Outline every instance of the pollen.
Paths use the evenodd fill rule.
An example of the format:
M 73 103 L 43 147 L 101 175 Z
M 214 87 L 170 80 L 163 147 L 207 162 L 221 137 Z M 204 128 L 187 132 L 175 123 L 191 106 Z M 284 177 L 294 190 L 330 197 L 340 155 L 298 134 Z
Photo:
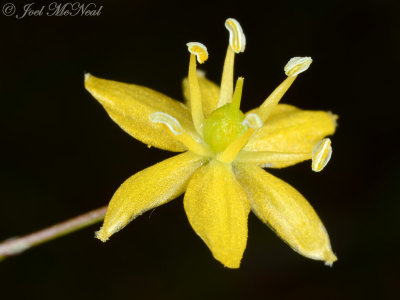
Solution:
M 188 49 L 190 53 L 196 55 L 198 63 L 202 64 L 203 63 L 208 59 L 208 52 L 206 46 L 200 43 L 196 42 L 189 42 L 188 44 L 187 42 Z
M 329 138 L 325 138 L 318 143 L 317 144 L 313 150 L 312 155 L 312 169 L 313 171 L 318 172 L 322 171 L 329 161 L 331 157 L 332 153 L 331 141 Z

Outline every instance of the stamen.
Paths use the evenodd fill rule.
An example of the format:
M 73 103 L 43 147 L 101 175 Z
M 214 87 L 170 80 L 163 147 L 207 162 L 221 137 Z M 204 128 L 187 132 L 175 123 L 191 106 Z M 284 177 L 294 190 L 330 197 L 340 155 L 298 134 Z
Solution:
M 285 74 L 288 76 L 292 77 L 297 75 L 302 72 L 306 71 L 309 67 L 311 65 L 312 61 L 311 57 L 294 57 L 289 60 L 289 61 L 284 68 Z
M 235 53 L 239 53 L 245 51 L 246 40 L 245 36 L 241 27 L 238 21 L 232 18 L 228 18 L 225 23 L 225 27 L 228 29 L 230 35 L 229 38 L 229 43 L 225 59 L 222 76 L 221 83 L 220 96 L 217 107 L 220 107 L 232 101 L 233 87 L 234 63 Z
M 285 73 L 288 77 L 277 87 L 263 103 L 258 109 L 258 113 L 262 121 L 265 122 L 269 116 L 273 109 L 278 103 L 297 77 L 298 74 L 307 70 L 312 62 L 312 59 L 309 57 L 295 57 L 290 59 L 284 68 Z
M 250 138 L 256 129 L 261 128 L 262 124 L 259 118 L 256 114 L 248 114 L 242 124 L 247 124 L 250 126 L 245 133 L 231 143 L 222 153 L 218 154 L 217 159 L 222 162 L 229 163 L 233 161 L 241 150 L 247 143 Z
M 253 113 L 249 113 L 245 118 L 242 124 L 255 129 L 259 128 L 263 126 L 263 124 L 260 118 L 257 114 Z
M 241 101 L 242 93 L 244 79 L 243 77 L 239 77 L 237 81 L 233 97 L 232 102 L 234 109 L 239 110 Z
M 221 107 L 226 104 L 231 102 L 233 90 L 233 84 L 234 62 L 235 54 L 231 47 L 229 45 L 228 47 L 224 63 L 223 71 L 222 75 L 220 91 L 220 95 L 217 107 Z
M 196 72 L 196 63 L 195 56 L 199 62 L 199 63 L 203 63 L 208 57 L 208 53 L 206 47 L 200 43 L 195 42 L 187 43 L 188 49 L 190 53 L 189 72 L 188 76 L 190 95 L 190 103 L 193 122 L 197 132 L 202 136 L 202 125 L 204 121 L 204 116 L 202 106 L 201 92 Z
M 229 41 L 229 43 L 233 51 L 236 53 L 244 52 L 246 44 L 246 39 L 241 26 L 239 22 L 236 20 L 232 18 L 228 18 L 225 22 L 225 26 L 228 30 L 230 34 Z
M 313 150 L 312 155 L 312 170 L 316 172 L 320 172 L 326 166 L 330 159 L 332 154 L 331 140 L 329 138 L 325 138 L 318 143 L 317 144 Z
M 245 146 L 252 135 L 254 133 L 255 129 L 251 128 L 249 128 L 244 134 L 235 140 L 221 153 L 217 155 L 217 159 L 222 162 L 227 163 L 231 163 L 236 157 L 243 147 Z
M 185 132 L 175 138 L 185 145 L 188 149 L 190 151 L 201 156 L 207 157 L 211 157 L 215 154 L 214 153 L 207 144 L 203 143 L 199 143 L 188 134 Z
M 193 137 L 186 133 L 181 125 L 178 120 L 166 113 L 162 112 L 157 112 L 150 114 L 149 119 L 154 123 L 159 123 L 163 124 L 168 127 L 169 130 L 174 134 L 176 139 L 182 143 L 187 147 L 189 151 L 204 156 L 212 156 L 213 152 L 212 151 L 207 144 L 201 144 L 196 141 Z
M 187 42 L 188 49 L 190 53 L 196 55 L 197 59 L 197 61 L 201 64 L 205 62 L 208 58 L 208 53 L 207 49 L 203 44 L 196 42 L 189 42 L 188 44 Z

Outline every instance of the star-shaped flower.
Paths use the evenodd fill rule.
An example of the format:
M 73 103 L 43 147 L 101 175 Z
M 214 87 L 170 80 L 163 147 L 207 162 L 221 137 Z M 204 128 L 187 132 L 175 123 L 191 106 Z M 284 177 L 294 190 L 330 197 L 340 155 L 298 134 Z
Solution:
M 135 174 L 124 182 L 111 198 L 103 226 L 95 235 L 104 242 L 142 213 L 166 203 L 185 192 L 184 207 L 191 226 L 207 245 L 216 259 L 229 268 L 238 268 L 247 242 L 247 225 L 248 215 L 251 210 L 297 252 L 312 259 L 322 260 L 330 266 L 337 258 L 332 252 L 328 235 L 317 214 L 301 194 L 289 185 L 263 170 L 262 167 L 279 168 L 290 166 L 305 160 L 312 159 L 312 169 L 319 172 L 326 165 L 332 152 L 329 139 L 323 138 L 334 133 L 337 117 L 328 112 L 301 110 L 293 106 L 278 103 L 298 75 L 309 67 L 312 61 L 309 57 L 293 57 L 284 68 L 287 77 L 259 107 L 245 114 L 240 111 L 243 78 L 239 78 L 233 89 L 233 73 L 235 53 L 244 52 L 246 40 L 240 25 L 235 19 L 227 19 L 225 25 L 230 34 L 220 87 L 205 78 L 200 72 L 196 72 L 196 59 L 201 64 L 209 57 L 205 45 L 193 42 L 187 44 L 190 56 L 188 77 L 183 82 L 186 105 L 145 87 L 106 80 L 87 74 L 85 78 L 85 87 L 103 106 L 112 119 L 125 131 L 145 144 L 174 152 L 183 152 Z

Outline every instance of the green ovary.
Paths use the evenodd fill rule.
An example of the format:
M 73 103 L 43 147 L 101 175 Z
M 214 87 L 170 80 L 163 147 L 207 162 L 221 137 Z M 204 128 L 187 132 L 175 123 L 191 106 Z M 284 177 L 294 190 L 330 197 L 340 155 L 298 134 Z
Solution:
M 227 146 L 246 131 L 247 127 L 241 123 L 244 121 L 244 114 L 231 103 L 229 103 L 212 112 L 210 116 L 206 119 L 204 123 L 203 130 L 204 139 L 209 145 L 215 153 L 219 153 L 226 149 Z

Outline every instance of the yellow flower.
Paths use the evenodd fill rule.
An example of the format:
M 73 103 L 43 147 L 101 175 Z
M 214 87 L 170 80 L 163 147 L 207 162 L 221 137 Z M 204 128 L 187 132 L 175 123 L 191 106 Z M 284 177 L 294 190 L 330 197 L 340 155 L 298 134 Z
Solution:
M 312 170 L 321 171 L 331 156 L 330 140 L 323 138 L 334 133 L 336 116 L 328 112 L 301 110 L 293 106 L 278 103 L 281 98 L 299 74 L 307 69 L 313 61 L 308 57 L 296 57 L 291 59 L 285 67 L 286 78 L 259 107 L 245 114 L 240 111 L 243 78 L 239 78 L 233 89 L 233 73 L 235 53 L 244 52 L 246 40 L 240 25 L 235 19 L 227 19 L 225 24 L 230 36 L 220 87 L 205 78 L 200 72 L 196 72 L 196 59 L 201 64 L 209 57 L 206 47 L 199 43 L 187 43 L 190 56 L 188 77 L 183 82 L 186 105 L 145 87 L 106 80 L 87 74 L 85 78 L 85 87 L 103 106 L 112 119 L 125 131 L 145 144 L 175 152 L 184 152 L 137 173 L 125 181 L 115 193 L 109 204 L 104 223 L 95 236 L 104 242 L 138 216 L 177 197 L 186 191 L 184 198 L 184 207 L 191 226 L 209 248 L 216 259 L 229 268 L 238 268 L 247 242 L 247 220 L 250 209 L 297 252 L 309 258 L 322 260 L 330 266 L 337 258 L 332 252 L 328 235 L 317 214 L 301 194 L 289 185 L 266 172 L 262 167 L 279 168 L 286 167 L 312 158 Z

